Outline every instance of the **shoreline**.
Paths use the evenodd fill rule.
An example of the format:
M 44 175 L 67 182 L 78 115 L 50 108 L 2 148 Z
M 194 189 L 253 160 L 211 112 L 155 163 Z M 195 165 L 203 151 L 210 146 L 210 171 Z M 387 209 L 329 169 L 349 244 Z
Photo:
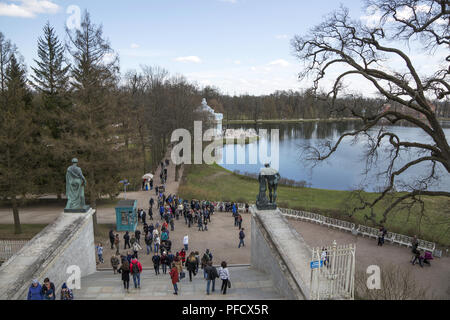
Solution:
M 260 119 L 256 121 L 254 120 L 223 120 L 223 124 L 267 124 L 288 123 L 294 123 L 317 122 L 331 122 L 354 121 L 363 121 L 358 118 L 328 118 L 326 119 Z M 438 118 L 438 121 L 450 121 L 450 118 Z

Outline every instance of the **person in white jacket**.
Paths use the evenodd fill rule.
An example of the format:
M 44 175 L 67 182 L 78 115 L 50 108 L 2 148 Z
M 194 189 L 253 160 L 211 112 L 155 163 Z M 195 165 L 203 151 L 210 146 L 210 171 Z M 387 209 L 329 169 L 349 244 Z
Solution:
M 221 266 L 218 271 L 219 271 L 219 276 L 222 281 L 221 291 L 225 296 L 228 286 L 229 281 L 230 283 L 230 275 L 229 271 L 227 267 L 227 264 L 224 260 L 221 264 Z
M 188 235 L 185 235 L 184 240 L 183 238 L 183 243 L 186 253 L 188 250 L 189 239 Z

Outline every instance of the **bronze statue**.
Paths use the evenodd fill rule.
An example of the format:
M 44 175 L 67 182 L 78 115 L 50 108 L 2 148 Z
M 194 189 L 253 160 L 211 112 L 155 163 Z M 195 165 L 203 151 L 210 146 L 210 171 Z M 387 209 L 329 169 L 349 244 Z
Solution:
M 83 213 L 89 211 L 90 207 L 86 205 L 85 201 L 84 190 L 85 185 L 86 186 L 87 182 L 84 176 L 80 167 L 78 167 L 78 159 L 74 158 L 72 161 L 72 165 L 67 169 L 66 178 L 66 188 L 67 204 L 64 212 L 77 213 Z
M 277 207 L 276 203 L 277 197 L 277 189 L 279 181 L 280 181 L 281 177 L 277 170 L 270 168 L 270 164 L 266 164 L 264 168 L 262 168 L 259 177 L 259 181 L 260 185 L 259 194 L 256 203 L 257 208 L 260 210 L 275 210 Z M 268 186 L 269 192 L 269 200 L 267 197 L 266 192 Z

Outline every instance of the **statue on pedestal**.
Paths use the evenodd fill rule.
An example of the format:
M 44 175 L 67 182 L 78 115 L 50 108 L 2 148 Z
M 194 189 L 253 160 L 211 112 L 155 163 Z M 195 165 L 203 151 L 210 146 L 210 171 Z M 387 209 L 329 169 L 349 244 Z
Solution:
M 270 167 L 267 163 L 264 168 L 262 168 L 259 175 L 259 179 L 260 187 L 259 194 L 257 198 L 256 205 L 258 210 L 273 210 L 277 209 L 276 201 L 277 199 L 277 188 L 281 177 L 278 171 Z M 268 187 L 269 191 L 269 198 L 267 198 L 266 192 Z
M 66 188 L 67 204 L 64 212 L 73 213 L 84 213 L 89 211 L 90 207 L 86 205 L 85 201 L 84 190 L 85 185 L 86 186 L 87 182 L 84 176 L 80 167 L 78 167 L 78 159 L 74 158 L 72 161 L 72 165 L 67 169 L 66 178 Z

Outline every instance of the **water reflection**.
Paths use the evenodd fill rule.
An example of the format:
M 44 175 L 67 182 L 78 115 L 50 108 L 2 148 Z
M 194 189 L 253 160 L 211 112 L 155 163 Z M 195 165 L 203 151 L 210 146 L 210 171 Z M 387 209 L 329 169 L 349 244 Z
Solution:
M 344 142 L 330 159 L 313 168 L 311 162 L 301 161 L 302 146 L 308 145 L 317 146 L 327 141 L 336 141 L 344 133 L 356 130 L 362 126 L 362 122 L 356 121 L 346 121 L 324 122 L 284 123 L 278 124 L 242 125 L 229 125 L 228 128 L 244 128 L 267 129 L 269 134 L 271 129 L 279 129 L 279 171 L 284 178 L 302 181 L 315 188 L 342 190 L 347 190 L 362 187 L 368 191 L 377 191 L 387 182 L 384 175 L 376 175 L 386 169 L 388 153 L 386 148 L 389 144 L 384 144 L 380 150 L 378 161 L 373 164 L 373 168 L 366 177 L 364 173 L 366 166 L 364 156 L 367 146 L 365 139 L 359 139 L 356 143 L 350 138 L 344 140 Z M 263 165 L 258 157 L 258 164 L 249 164 L 249 148 L 253 153 L 258 146 L 258 142 L 243 148 L 230 145 L 224 147 L 224 156 L 234 148 L 235 156 L 235 163 L 237 163 L 236 151 L 245 149 L 246 159 L 246 164 L 223 164 L 225 168 L 242 172 L 257 173 Z M 404 139 L 426 143 L 431 143 L 429 138 L 423 135 L 422 131 L 416 127 L 398 126 L 391 126 L 387 129 Z M 402 178 L 402 182 L 408 184 L 428 174 L 429 165 L 421 164 L 406 171 Z M 449 175 L 439 164 L 437 170 L 441 178 L 430 186 L 429 190 L 450 190 L 450 182 Z M 401 154 L 398 167 L 406 162 L 414 156 L 410 154 Z M 446 136 L 450 140 L 450 121 L 442 122 Z M 371 130 L 372 135 L 377 134 L 381 127 L 376 127 Z M 397 185 L 401 190 L 401 183 Z M 270 142 L 268 148 L 270 151 Z

